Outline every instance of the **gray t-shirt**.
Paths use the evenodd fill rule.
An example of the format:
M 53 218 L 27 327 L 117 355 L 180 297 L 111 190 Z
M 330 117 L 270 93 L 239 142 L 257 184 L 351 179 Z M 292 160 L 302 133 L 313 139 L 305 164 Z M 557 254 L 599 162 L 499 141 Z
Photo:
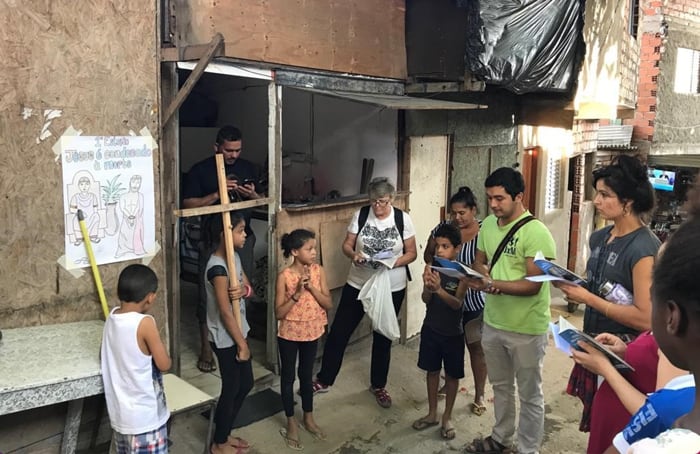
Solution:
M 205 275 L 205 280 L 207 300 L 207 325 L 209 333 L 209 340 L 215 344 L 218 349 L 232 347 L 235 343 L 233 339 L 228 332 L 220 317 L 219 306 L 216 299 L 215 289 L 211 281 L 212 278 L 218 276 L 228 276 L 228 270 L 225 259 L 212 254 L 207 264 Z M 243 337 L 246 337 L 250 329 L 246 317 L 246 301 L 242 297 L 240 304 L 241 330 Z M 235 256 L 236 270 L 238 275 L 239 285 L 243 286 L 243 273 L 239 256 L 237 252 Z M 230 305 L 232 311 L 234 306 Z
M 607 281 L 622 284 L 632 295 L 634 291 L 633 278 L 633 268 L 641 258 L 656 255 L 660 246 L 660 241 L 648 227 L 642 227 L 624 236 L 615 238 L 608 243 L 613 226 L 608 226 L 592 233 L 589 241 L 591 252 L 587 265 L 587 272 L 588 290 L 597 295 L 602 297 L 599 292 L 600 286 Z M 614 321 L 606 317 L 601 313 L 587 306 L 584 317 L 584 332 L 598 334 L 604 332 L 616 334 L 638 334 L 637 330 Z

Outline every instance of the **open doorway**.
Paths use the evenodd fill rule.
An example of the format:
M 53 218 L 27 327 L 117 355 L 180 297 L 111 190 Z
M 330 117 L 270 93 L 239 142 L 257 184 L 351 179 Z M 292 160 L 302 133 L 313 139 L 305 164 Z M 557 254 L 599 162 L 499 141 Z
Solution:
M 255 178 L 256 191 L 261 194 L 267 194 L 268 122 L 268 93 L 270 81 L 254 77 L 242 77 L 205 72 L 199 79 L 179 110 L 179 150 L 177 158 L 179 163 L 179 206 L 184 207 L 183 200 L 192 185 L 200 186 L 192 170 L 199 162 L 211 158 L 215 153 L 218 131 L 225 126 L 234 126 L 242 132 L 241 150 L 238 161 L 246 160 L 259 177 Z M 206 252 L 201 245 L 207 218 L 220 214 L 179 218 L 179 251 L 180 273 L 179 278 L 180 312 L 179 331 L 181 375 L 191 381 L 197 381 L 204 390 L 218 391 L 218 373 L 214 359 L 209 355 L 201 353 L 200 322 L 204 321 L 206 293 L 200 286 L 202 277 L 200 273 L 207 260 Z M 267 252 L 268 244 L 268 211 L 265 205 L 246 210 L 248 242 L 255 245 L 251 248 L 251 259 L 242 261 L 244 270 L 255 290 L 254 296 L 246 300 L 246 316 L 249 327 L 248 342 L 253 358 L 254 375 L 258 380 L 271 374 L 266 360 L 268 299 L 266 295 L 268 280 Z M 190 70 L 180 69 L 178 75 L 180 82 L 185 81 L 190 74 Z

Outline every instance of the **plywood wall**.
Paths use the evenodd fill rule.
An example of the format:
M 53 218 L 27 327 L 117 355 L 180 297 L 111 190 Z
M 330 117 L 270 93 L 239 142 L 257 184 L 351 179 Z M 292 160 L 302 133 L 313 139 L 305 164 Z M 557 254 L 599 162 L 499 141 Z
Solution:
M 217 31 L 225 36 L 225 55 L 242 59 L 335 71 L 402 79 L 406 77 L 406 58 L 404 28 L 406 0 L 232 0 L 227 1 L 187 0 L 180 3 L 176 11 L 177 40 L 183 45 L 207 44 Z
M 127 135 L 147 126 L 154 136 L 158 133 L 158 78 L 156 1 L 135 0 L 92 0 L 79 2 L 64 0 L 0 0 L 0 60 L 3 66 L 0 88 L 0 206 L 2 233 L 0 244 L 0 329 L 32 325 L 101 318 L 101 311 L 91 273 L 76 278 L 64 270 L 56 261 L 64 252 L 63 196 L 61 190 L 61 166 L 51 149 L 57 139 L 70 124 L 85 135 Z M 117 273 L 129 262 L 100 267 L 108 298 L 114 303 Z M 153 154 L 156 188 L 156 213 L 160 213 L 159 154 L 158 150 Z M 165 320 L 164 297 L 162 291 L 154 312 L 163 330 Z M 161 253 L 151 263 L 161 279 L 161 290 L 165 285 Z M 48 124 L 43 114 L 45 109 L 56 109 L 62 114 Z M 160 219 L 156 217 L 156 240 L 162 245 Z M 43 128 L 52 134 L 49 138 L 38 140 Z

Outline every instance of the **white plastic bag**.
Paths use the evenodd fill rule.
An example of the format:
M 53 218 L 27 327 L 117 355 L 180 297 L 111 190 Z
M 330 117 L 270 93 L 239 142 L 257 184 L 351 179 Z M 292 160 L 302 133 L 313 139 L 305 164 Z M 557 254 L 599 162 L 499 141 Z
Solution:
M 358 297 L 362 302 L 365 311 L 372 321 L 372 326 L 374 330 L 392 340 L 397 340 L 400 336 L 400 331 L 393 304 L 389 271 L 386 267 L 381 267 L 364 285 L 360 291 Z

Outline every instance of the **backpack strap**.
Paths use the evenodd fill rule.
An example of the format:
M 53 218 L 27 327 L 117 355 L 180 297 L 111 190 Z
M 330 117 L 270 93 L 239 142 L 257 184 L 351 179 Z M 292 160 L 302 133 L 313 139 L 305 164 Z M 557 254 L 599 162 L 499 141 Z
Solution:
M 364 226 L 365 225 L 369 215 L 370 205 L 361 207 L 359 214 L 358 221 L 358 236 Z
M 489 269 L 492 270 L 495 264 L 502 254 L 504 250 L 507 245 L 512 239 L 517 231 L 523 226 L 529 222 L 537 219 L 531 215 L 520 219 L 515 225 L 514 224 L 498 246 L 495 252 L 491 261 Z
M 393 206 L 394 214 L 394 220 L 401 239 L 403 244 L 404 220 L 403 215 L 403 211 Z M 406 270 L 407 276 L 408 281 L 412 281 L 412 277 L 408 265 L 405 266 Z M 405 253 L 405 243 L 402 251 Z

